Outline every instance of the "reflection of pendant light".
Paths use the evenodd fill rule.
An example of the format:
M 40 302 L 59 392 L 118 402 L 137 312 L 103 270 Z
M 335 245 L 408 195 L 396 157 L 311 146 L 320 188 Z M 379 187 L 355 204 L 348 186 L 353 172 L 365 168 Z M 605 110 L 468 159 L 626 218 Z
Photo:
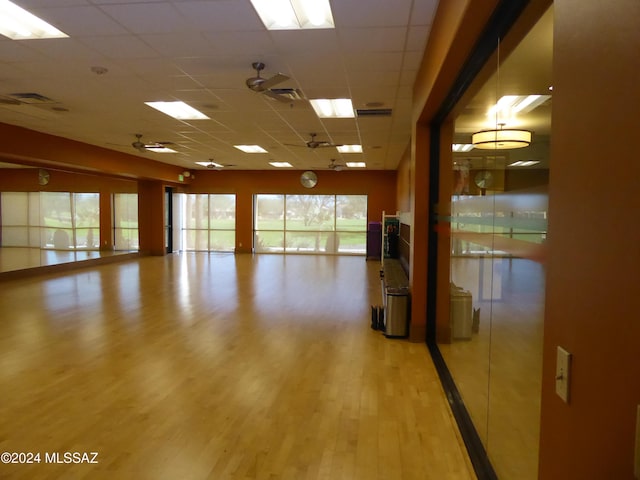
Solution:
M 510 149 L 527 147 L 531 142 L 531 132 L 527 130 L 513 129 L 504 129 L 504 124 L 500 124 L 498 129 L 483 130 L 472 134 L 472 143 L 475 149 Z

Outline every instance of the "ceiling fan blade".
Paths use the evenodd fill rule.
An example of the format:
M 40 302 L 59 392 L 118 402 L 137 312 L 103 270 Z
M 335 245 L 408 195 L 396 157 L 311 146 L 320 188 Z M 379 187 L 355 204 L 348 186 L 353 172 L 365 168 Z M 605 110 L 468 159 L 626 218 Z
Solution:
M 291 103 L 292 101 L 291 99 L 284 96 L 276 93 L 269 90 L 264 90 L 262 93 L 267 96 L 278 101 L 285 103 Z
M 290 79 L 288 78 L 291 78 L 286 75 L 279 73 L 272 77 L 265 80 L 260 84 L 260 89 L 263 90 L 267 90 L 273 86 L 283 82 Z

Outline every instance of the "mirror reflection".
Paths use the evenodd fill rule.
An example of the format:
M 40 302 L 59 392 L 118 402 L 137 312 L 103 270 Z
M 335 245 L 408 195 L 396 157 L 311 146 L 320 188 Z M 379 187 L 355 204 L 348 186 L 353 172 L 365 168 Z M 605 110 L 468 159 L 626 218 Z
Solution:
M 451 192 L 450 307 L 451 338 L 439 347 L 498 477 L 502 478 L 537 479 L 544 300 L 544 257 L 548 212 L 549 153 L 552 93 L 551 58 L 553 12 L 551 7 L 508 58 L 500 59 L 499 49 L 494 74 L 483 86 L 474 86 L 476 93 L 468 103 L 456 109 Z

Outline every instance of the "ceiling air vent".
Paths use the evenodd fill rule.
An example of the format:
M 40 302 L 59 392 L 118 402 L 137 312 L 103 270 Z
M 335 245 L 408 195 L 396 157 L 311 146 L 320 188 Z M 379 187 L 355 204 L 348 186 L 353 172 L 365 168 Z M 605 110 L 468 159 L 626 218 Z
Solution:
M 55 101 L 47 97 L 37 93 L 13 93 L 8 96 L 19 101 L 23 103 L 30 104 L 41 104 L 56 103 Z
M 387 117 L 392 115 L 392 109 L 381 109 L 378 108 L 374 109 L 357 109 L 356 112 L 358 117 Z
M 292 100 L 303 100 L 304 96 L 301 90 L 293 88 L 271 88 L 270 91 L 278 95 L 288 98 Z

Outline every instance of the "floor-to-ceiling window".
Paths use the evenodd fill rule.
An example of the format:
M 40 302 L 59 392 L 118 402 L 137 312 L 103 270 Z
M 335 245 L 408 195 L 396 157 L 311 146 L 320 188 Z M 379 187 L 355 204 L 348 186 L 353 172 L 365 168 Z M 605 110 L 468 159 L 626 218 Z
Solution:
M 180 236 L 178 240 L 177 250 L 192 251 L 206 251 L 229 252 L 235 251 L 236 207 L 236 194 L 208 194 L 174 194 L 174 224 L 179 225 Z
M 254 251 L 263 253 L 267 252 L 278 253 L 352 254 L 361 255 L 366 254 L 367 204 L 367 195 L 306 195 L 260 194 L 254 197 Z
M 474 97 L 456 110 L 452 171 L 450 214 L 450 337 L 438 345 L 440 350 L 497 476 L 502 479 L 532 480 L 537 478 L 544 299 L 544 249 L 548 212 L 547 189 L 550 168 L 549 155 L 552 90 L 551 55 L 553 12 L 551 7 L 543 16 L 514 51 L 502 58 L 498 45 L 493 77 L 482 85 L 473 85 Z

